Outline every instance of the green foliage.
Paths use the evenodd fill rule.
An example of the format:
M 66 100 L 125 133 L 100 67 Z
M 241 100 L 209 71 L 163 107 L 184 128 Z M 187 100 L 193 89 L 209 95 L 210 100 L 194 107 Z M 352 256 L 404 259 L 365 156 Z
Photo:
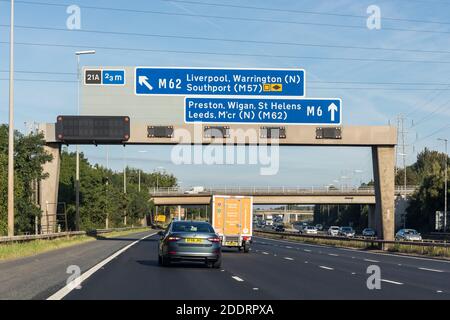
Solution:
M 436 211 L 444 211 L 444 190 L 445 174 L 444 169 L 446 160 L 450 165 L 450 158 L 444 154 L 436 151 L 431 151 L 426 149 L 418 155 L 416 163 L 411 166 L 418 178 L 419 189 L 412 195 L 409 207 L 407 209 L 407 221 L 408 227 L 415 228 L 423 232 L 433 231 L 435 227 L 435 215 Z M 447 174 L 450 176 L 450 169 Z
M 15 230 L 17 234 L 30 233 L 34 232 L 34 226 L 35 216 L 40 217 L 41 213 L 40 209 L 32 199 L 33 191 L 33 181 L 45 178 L 42 168 L 43 164 L 52 160 L 52 156 L 44 151 L 44 143 L 42 134 L 36 134 L 24 135 L 16 131 L 14 136 L 15 142 L 14 164 L 15 180 Z M 0 125 L 0 235 L 7 235 L 7 189 L 8 155 L 8 126 L 4 125 Z
M 123 172 L 114 172 L 98 165 L 91 165 L 81 152 L 80 157 L 80 209 L 81 229 L 86 230 L 106 227 L 106 219 L 110 220 L 108 227 L 124 227 L 124 217 L 127 216 L 127 225 L 137 225 L 152 209 L 149 193 L 149 188 L 154 188 L 158 182 L 159 187 L 174 187 L 177 181 L 173 175 L 165 173 L 140 173 L 141 189 L 139 193 L 139 169 L 126 168 L 127 185 L 126 195 L 123 189 Z M 73 230 L 75 226 L 75 172 L 76 154 L 63 150 L 61 157 L 61 162 L 59 196 L 59 202 L 66 202 L 69 229 Z

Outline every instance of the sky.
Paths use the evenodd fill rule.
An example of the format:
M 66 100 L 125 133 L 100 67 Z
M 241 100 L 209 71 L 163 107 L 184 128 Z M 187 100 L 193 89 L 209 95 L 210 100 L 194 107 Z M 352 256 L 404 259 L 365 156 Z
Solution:
M 75 114 L 77 91 L 75 50 L 96 49 L 96 55 L 82 57 L 82 65 L 116 66 L 189 66 L 193 67 L 302 68 L 306 70 L 306 97 L 334 97 L 343 99 L 343 125 L 397 125 L 399 114 L 404 117 L 406 163 L 412 163 L 424 147 L 443 151 L 443 144 L 436 138 L 450 138 L 450 19 L 450 1 L 444 0 L 352 0 L 307 0 L 303 1 L 271 0 L 226 1 L 196 0 L 71 1 L 32 0 L 16 2 L 15 27 L 15 127 L 25 133 L 35 122 L 54 122 L 58 114 Z M 337 148 L 281 147 L 278 174 L 269 176 L 260 174 L 260 165 L 176 165 L 171 160 L 171 146 L 110 146 L 108 166 L 119 172 L 125 164 L 147 171 L 165 170 L 176 175 L 182 186 L 315 186 L 353 184 L 372 179 L 371 151 L 367 148 Z M 0 0 L 0 123 L 8 122 L 9 18 L 9 0 Z M 106 165 L 107 146 L 82 146 L 81 150 L 91 163 Z M 81 7 L 81 30 L 68 30 L 65 23 L 69 15 L 66 11 L 71 4 Z M 367 7 L 377 5 L 381 13 L 381 27 L 378 31 L 367 28 Z M 402 165 L 402 154 L 397 164 Z

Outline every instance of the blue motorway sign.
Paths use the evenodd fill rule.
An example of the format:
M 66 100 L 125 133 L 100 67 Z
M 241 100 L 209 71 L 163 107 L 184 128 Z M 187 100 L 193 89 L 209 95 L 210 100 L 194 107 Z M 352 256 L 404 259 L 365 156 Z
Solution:
M 135 70 L 135 94 L 140 95 L 234 95 L 289 96 L 301 97 L 305 95 L 305 71 L 302 69 L 236 69 L 214 68 L 171 68 L 149 67 L 137 67 Z
M 341 99 L 304 98 L 298 99 L 274 98 L 226 98 L 204 97 L 185 97 L 185 122 L 188 123 L 200 122 L 205 123 L 231 123 L 264 124 L 275 124 L 336 125 L 340 125 L 342 120 Z

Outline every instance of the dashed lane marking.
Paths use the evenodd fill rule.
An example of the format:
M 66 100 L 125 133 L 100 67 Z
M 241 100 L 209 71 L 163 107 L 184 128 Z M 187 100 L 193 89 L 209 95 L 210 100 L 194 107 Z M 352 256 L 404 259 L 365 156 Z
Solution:
M 243 282 L 244 280 L 237 276 L 232 276 L 233 279 L 239 282 Z
M 330 267 L 324 266 L 318 266 L 321 268 L 327 270 L 333 270 L 335 269 Z
M 442 270 L 434 269 L 419 267 L 418 269 L 426 271 L 441 273 L 445 272 Z
M 382 283 L 383 282 L 399 285 L 403 285 L 403 283 L 395 281 L 385 279 L 381 279 Z

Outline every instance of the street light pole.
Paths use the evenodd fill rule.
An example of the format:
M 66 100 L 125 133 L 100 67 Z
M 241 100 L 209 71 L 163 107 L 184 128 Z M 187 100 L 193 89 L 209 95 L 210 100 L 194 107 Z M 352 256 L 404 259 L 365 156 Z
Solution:
M 80 211 L 79 213 L 80 205 L 80 179 L 79 175 L 80 171 L 79 164 L 79 147 L 80 146 L 76 145 L 76 177 L 75 181 L 76 203 L 76 214 L 75 218 L 76 230 L 80 230 Z M 81 72 L 80 67 L 80 55 L 95 54 L 95 50 L 90 50 L 88 51 L 79 51 L 75 52 L 77 60 L 77 115 L 80 115 L 80 87 L 81 85 L 80 81 L 81 77 L 80 76 Z
M 8 218 L 8 236 L 14 236 L 14 0 L 11 0 L 10 21 L 10 60 L 9 83 L 9 126 L 8 149 Z
M 445 179 L 444 186 L 444 232 L 446 231 L 447 227 L 447 198 L 448 188 L 448 184 L 447 180 L 448 180 L 447 176 L 448 168 L 448 155 L 447 151 L 448 139 L 440 138 L 437 140 L 444 141 L 445 145 L 445 162 L 444 171 L 445 169 L 444 178 Z

